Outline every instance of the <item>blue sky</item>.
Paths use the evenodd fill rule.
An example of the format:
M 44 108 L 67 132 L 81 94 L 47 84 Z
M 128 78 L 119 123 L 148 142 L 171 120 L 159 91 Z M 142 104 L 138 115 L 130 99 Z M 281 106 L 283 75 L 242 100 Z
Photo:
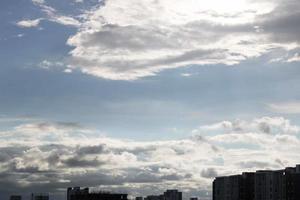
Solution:
M 145 195 L 154 189 L 137 178 L 132 176 L 137 170 L 150 179 L 154 174 L 147 174 L 146 166 L 162 174 L 174 175 L 173 180 L 161 175 L 152 181 L 160 182 L 154 191 L 162 191 L 164 182 L 168 187 L 176 186 L 175 182 L 183 183 L 182 189 L 188 194 L 195 194 L 209 199 L 211 177 L 204 174 L 228 174 L 236 169 L 255 170 L 259 168 L 275 168 L 296 164 L 298 156 L 291 155 L 284 158 L 273 156 L 278 152 L 267 140 L 291 142 L 291 150 L 297 146 L 299 135 L 300 99 L 299 38 L 300 30 L 295 26 L 300 18 L 299 3 L 293 0 L 280 1 L 231 0 L 227 5 L 217 0 L 207 3 L 190 0 L 184 3 L 179 1 L 173 3 L 167 0 L 150 1 L 124 0 L 91 1 L 25 0 L 2 0 L 0 4 L 0 145 L 5 153 L 4 160 L 8 156 L 12 159 L 1 165 L 1 173 L 6 175 L 14 171 L 27 174 L 20 182 L 13 182 L 14 177 L 6 176 L 16 191 L 24 191 L 34 185 L 32 176 L 36 174 L 25 169 L 34 169 L 40 174 L 48 170 L 56 170 L 61 184 L 64 179 L 70 185 L 76 180 L 91 187 L 101 185 L 95 182 L 87 183 L 79 176 L 69 177 L 62 166 L 66 167 L 71 155 L 76 153 L 80 147 L 104 145 L 111 152 L 110 157 L 123 156 L 124 161 L 136 163 L 139 169 L 132 166 L 120 166 L 114 169 L 118 174 L 127 173 L 117 185 L 106 183 L 104 188 L 116 187 L 127 191 L 134 182 L 134 194 Z M 218 152 L 211 161 L 201 153 L 201 149 L 186 151 L 200 157 L 190 165 L 202 165 L 194 172 L 204 176 L 190 177 L 184 165 L 182 169 L 175 168 L 177 162 L 186 162 L 186 157 L 174 157 L 174 163 L 158 162 L 161 158 L 153 156 L 155 151 L 169 153 L 165 148 L 175 149 L 194 141 L 194 136 L 207 145 L 226 152 L 223 156 Z M 38 154 L 44 158 L 55 152 L 61 158 L 57 165 L 38 162 L 29 164 L 25 153 L 10 153 L 15 145 L 34 155 Z M 103 168 L 95 163 L 88 167 L 93 173 L 87 173 L 86 178 L 97 172 L 108 180 L 112 177 L 107 171 L 111 163 Z M 230 155 L 243 156 L 248 155 L 250 160 L 245 163 L 230 160 Z M 52 193 L 61 197 L 60 190 L 68 184 L 55 187 L 47 185 Z M 87 154 L 87 165 L 99 158 L 99 162 L 106 162 L 106 155 L 94 158 Z M 58 147 L 49 150 L 46 146 L 52 143 L 64 145 L 64 151 Z M 145 154 L 138 154 L 134 149 L 139 149 L 144 145 Z M 38 177 L 44 181 L 58 181 L 48 177 Z M 75 165 L 74 170 L 82 170 L 83 165 Z M 125 149 L 126 144 L 131 144 L 133 149 Z M 269 164 L 264 161 L 270 156 Z M 115 145 L 120 144 L 121 151 Z

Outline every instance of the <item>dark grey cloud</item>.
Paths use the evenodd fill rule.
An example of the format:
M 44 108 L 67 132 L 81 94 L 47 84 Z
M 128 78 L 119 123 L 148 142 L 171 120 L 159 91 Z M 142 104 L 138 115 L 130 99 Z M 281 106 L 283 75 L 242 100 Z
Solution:
M 56 152 L 52 152 L 49 156 L 48 155 L 47 162 L 50 164 L 48 165 L 55 166 L 59 163 L 60 159 L 60 154 Z
M 265 15 L 258 17 L 257 21 L 260 26 L 265 33 L 270 34 L 271 38 L 274 42 L 284 42 L 282 43 L 291 42 L 300 42 L 300 29 L 299 25 L 300 17 L 300 6 L 298 0 L 290 0 L 280 3 L 274 11 Z
M 4 162 L 9 160 L 10 158 L 10 156 L 5 152 L 0 152 L 0 162 Z
M 98 162 L 97 158 L 91 159 L 93 160 L 89 160 L 82 158 L 81 158 L 78 156 L 74 157 L 61 161 L 63 162 L 61 163 L 63 163 L 68 167 L 87 167 L 85 168 L 92 167 L 97 167 L 101 165 L 103 163 L 99 161 Z
M 146 29 L 136 26 L 121 26 L 109 24 L 110 25 L 104 25 L 102 30 L 97 32 L 91 33 L 86 33 L 89 34 L 85 36 L 86 40 L 82 41 L 82 45 L 87 46 L 95 47 L 100 46 L 107 48 L 118 49 L 126 49 L 134 51 L 139 51 L 146 48 L 155 49 L 160 49 L 162 46 L 161 42 L 164 42 L 165 47 L 175 47 L 176 44 L 166 41 L 168 40 L 162 41 L 161 38 L 167 36 L 167 30 L 159 29 Z M 135 35 L 135 38 L 130 36 Z
M 36 128 L 40 129 L 42 131 L 48 131 L 49 129 L 50 128 L 55 127 L 61 129 L 78 129 L 83 127 L 78 123 L 70 122 L 57 122 L 53 123 L 47 122 L 41 122 L 33 124 L 35 127 Z
M 258 129 L 262 132 L 268 134 L 272 133 L 271 132 L 271 128 L 270 125 L 266 122 L 262 122 L 258 124 Z
M 106 150 L 104 143 L 103 145 L 91 146 L 79 147 L 77 151 L 75 152 L 79 155 L 95 154 L 100 154 L 105 152 Z
M 216 170 L 217 169 L 212 168 L 208 168 L 203 170 L 202 169 L 201 175 L 202 177 L 207 178 L 214 178 L 218 176 L 218 174 Z
M 166 166 L 162 165 L 150 165 L 152 166 L 147 166 L 147 168 L 130 168 L 126 169 L 126 175 L 124 178 L 124 182 L 137 183 L 160 183 L 166 181 L 178 181 L 183 180 L 190 177 L 189 174 L 180 174 L 176 172 L 165 174 L 159 170 L 163 169 L 170 170 L 170 168 L 166 168 Z M 172 171 L 177 171 L 176 169 Z
M 10 146 L 8 147 L 4 147 L 0 148 L 0 156 L 1 154 L 4 159 L 4 157 L 7 158 L 11 158 L 19 156 L 23 154 L 26 150 L 30 149 L 30 147 L 18 146 Z

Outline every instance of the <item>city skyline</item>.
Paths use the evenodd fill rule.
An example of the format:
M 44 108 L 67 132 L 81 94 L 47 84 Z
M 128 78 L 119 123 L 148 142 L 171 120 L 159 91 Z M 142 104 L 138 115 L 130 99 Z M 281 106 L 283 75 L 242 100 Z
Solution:
M 176 189 L 168 189 L 161 194 L 148 194 L 147 196 L 143 197 L 139 196 L 135 197 L 133 196 L 129 196 L 128 194 L 117 192 L 98 190 L 91 190 L 91 188 L 86 187 L 82 188 L 82 187 L 77 186 L 75 187 L 69 187 L 67 188 L 64 200 L 130 200 L 139 199 L 144 200 L 142 199 L 149 200 L 182 200 L 182 192 L 181 192 Z M 47 193 L 31 193 L 29 198 L 29 195 L 23 195 L 25 196 L 15 194 L 11 195 L 10 196 L 9 200 L 26 200 L 30 198 L 32 200 L 55 200 L 56 198 Z M 195 197 L 191 197 L 191 199 L 197 200 L 199 198 Z
M 176 188 L 188 197 L 196 196 L 205 200 L 211 200 L 212 191 L 211 184 L 215 177 L 262 169 L 281 169 L 287 166 L 294 166 L 300 162 L 300 56 L 300 4 L 298 0 L 184 0 L 0 0 L 0 199 L 7 199 L 10 194 L 35 191 L 39 193 L 49 192 L 59 200 L 63 200 L 65 188 L 78 185 L 105 190 L 130 191 L 133 196 L 144 196 L 148 194 L 160 194 L 168 188 Z
M 298 188 L 300 185 L 300 164 L 298 164 L 294 167 L 285 167 L 284 169 L 270 170 L 264 170 L 258 169 L 255 171 L 245 171 L 240 174 L 232 174 L 225 176 L 221 176 L 215 177 L 211 185 L 212 187 L 212 200 L 276 200 L 280 199 L 291 200 L 295 200 L 299 199 L 300 195 Z M 185 196 L 184 199 L 182 193 L 177 189 L 168 189 L 161 194 L 148 194 L 145 196 L 133 196 L 129 193 L 124 193 L 94 189 L 87 187 L 75 186 L 77 187 L 67 187 L 65 195 L 65 200 L 126 200 L 130 199 L 141 200 L 184 200 L 182 199 L 198 200 L 198 196 Z M 54 200 L 55 198 L 46 193 L 31 193 L 31 200 Z M 26 200 L 20 195 L 12 194 L 14 195 L 10 195 L 10 200 Z

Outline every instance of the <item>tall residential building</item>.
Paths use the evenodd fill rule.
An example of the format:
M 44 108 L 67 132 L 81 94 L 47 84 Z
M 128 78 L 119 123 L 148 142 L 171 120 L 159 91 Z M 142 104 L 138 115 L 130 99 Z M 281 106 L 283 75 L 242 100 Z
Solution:
M 284 173 L 284 182 L 283 199 L 286 200 L 299 200 L 300 198 L 300 165 L 297 165 L 296 168 L 286 168 L 285 172 Z
M 220 177 L 216 177 L 213 183 L 213 200 L 300 200 L 300 164 L 295 167 L 291 167 L 280 170 L 261 170 L 251 173 L 248 172 L 241 175 L 237 175 Z
M 242 182 L 240 190 L 240 200 L 253 200 L 255 195 L 255 190 L 254 186 L 255 180 L 255 173 L 251 172 L 243 172 L 241 178 L 242 178 L 241 180 Z
M 242 179 L 242 175 L 231 175 L 233 176 L 222 177 L 218 177 L 214 180 L 213 185 L 213 200 L 240 200 L 241 198 L 242 193 L 241 191 Z
M 283 178 L 284 172 L 283 170 L 273 171 L 267 170 L 263 170 L 261 171 L 257 171 L 255 174 L 255 200 L 279 200 L 283 199 Z

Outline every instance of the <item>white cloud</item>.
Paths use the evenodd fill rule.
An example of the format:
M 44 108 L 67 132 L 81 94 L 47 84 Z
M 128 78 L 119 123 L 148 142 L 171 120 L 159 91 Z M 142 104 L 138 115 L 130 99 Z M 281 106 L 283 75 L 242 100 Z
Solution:
M 56 9 L 50 6 L 46 5 L 46 2 L 43 0 L 33 0 L 33 3 L 41 8 L 41 10 L 48 16 L 44 19 L 50 21 L 64 25 L 69 26 L 79 27 L 81 23 L 76 19 L 74 17 L 70 16 L 63 15 L 58 13 Z M 36 27 L 38 24 L 37 22 Z
M 45 0 L 32 0 L 33 3 L 38 4 L 45 4 Z
M 61 68 L 65 65 L 64 64 L 63 62 L 54 61 L 44 60 L 38 64 L 39 67 L 43 69 L 47 69 L 47 70 L 55 68 Z
M 290 58 L 282 56 L 299 47 L 299 36 L 300 30 L 296 28 L 300 15 L 298 11 L 299 5 L 296 0 L 280 1 L 232 0 L 224 2 L 217 0 L 206 1 L 202 0 L 173 1 L 169 0 L 148 0 L 144 1 L 134 0 L 121 0 L 99 1 L 97 5 L 75 16 L 60 14 L 55 8 L 48 6 L 44 0 L 33 0 L 33 3 L 40 7 L 46 15 L 45 19 L 60 24 L 77 28 L 77 33 L 68 38 L 67 44 L 73 47 L 69 64 L 73 70 L 77 69 L 84 73 L 107 79 L 118 80 L 134 80 L 148 76 L 153 76 L 163 70 L 184 67 L 191 65 L 211 65 L 216 64 L 235 65 L 252 58 L 256 58 L 269 53 L 271 62 L 295 62 L 299 60 L 298 54 Z M 23 22 L 28 27 L 37 26 L 39 21 L 32 24 Z M 82 2 L 82 0 L 75 0 L 75 2 Z
M 225 121 L 214 124 L 201 126 L 198 130 L 196 128 L 193 132 L 197 133 L 199 131 L 216 131 L 226 129 L 224 130 L 229 129 L 229 130 L 233 129 L 233 126 L 236 126 L 234 125 L 240 122 L 238 119 L 237 122 L 235 122 Z
M 36 27 L 40 24 L 41 20 L 44 20 L 41 18 L 37 19 L 31 20 L 22 20 L 16 23 L 19 27 L 27 28 Z
M 73 72 L 72 69 L 65 69 L 64 72 L 67 73 L 72 73 Z
M 190 73 L 182 73 L 181 76 L 185 77 L 189 77 L 193 75 Z
M 50 14 L 50 19 L 48 20 L 64 25 L 69 26 L 73 26 L 77 27 L 80 26 L 80 22 L 74 18 L 73 17 L 60 15 L 52 14 L 51 16 Z
M 234 0 L 222 2 L 216 0 L 210 1 L 197 1 L 193 0 L 181 1 L 160 0 L 156 1 L 120 0 L 111 0 L 100 6 L 95 7 L 83 15 L 83 20 L 77 34 L 69 38 L 68 44 L 75 49 L 71 51 L 73 67 L 79 69 L 84 73 L 108 79 L 119 80 L 133 80 L 147 76 L 152 76 L 165 69 L 184 67 L 188 65 L 204 65 L 217 64 L 234 65 L 251 58 L 257 57 L 280 48 L 285 52 L 298 46 L 294 41 L 278 42 L 273 39 L 273 26 L 269 28 L 267 23 L 273 18 L 268 17 L 281 6 L 281 2 L 261 1 L 241 1 Z
M 300 55 L 297 53 L 295 54 L 286 61 L 288 62 L 300 62 Z
M 24 37 L 24 34 L 18 34 L 17 37 L 20 38 Z
M 278 113 L 287 114 L 299 114 L 300 112 L 300 102 L 296 101 L 292 102 L 289 102 L 275 103 L 268 104 L 269 109 L 274 112 Z
M 193 188 L 204 193 L 197 193 L 198 196 L 209 198 L 212 178 L 217 175 L 235 174 L 244 171 L 251 171 L 259 169 L 275 169 L 295 165 L 299 160 L 300 142 L 299 137 L 299 127 L 289 124 L 288 120 L 280 117 L 276 118 L 265 117 L 247 121 L 239 122 L 239 126 L 233 124 L 238 122 L 215 123 L 228 125 L 218 127 L 233 130 L 212 136 L 207 131 L 206 136 L 196 135 L 192 137 L 178 140 L 159 141 L 140 141 L 110 138 L 95 130 L 85 128 L 75 123 L 57 123 L 41 121 L 21 124 L 11 129 L 0 132 L 0 172 L 8 178 L 4 181 L 14 182 L 12 190 L 17 190 L 22 187 L 26 189 L 34 188 L 38 183 L 40 188 L 47 188 L 47 191 L 58 192 L 60 188 L 65 188 L 71 184 L 77 184 L 119 189 L 127 185 L 131 192 L 138 195 L 152 194 L 153 190 L 160 191 L 169 187 L 182 189 L 189 195 L 193 195 Z M 282 131 L 273 131 L 272 134 L 261 127 L 266 122 L 271 129 L 279 129 Z M 298 131 L 291 134 L 290 127 L 298 128 Z M 213 124 L 213 130 L 218 129 Z M 22 176 L 22 183 L 18 182 Z M 151 185 L 153 189 L 146 189 Z M 240 127 L 237 131 L 234 127 Z M 47 176 L 50 172 L 51 176 Z
M 234 121 L 225 121 L 214 124 L 202 126 L 192 132 L 196 134 L 201 133 L 211 132 L 220 133 L 255 133 L 259 133 L 275 135 L 280 134 L 286 135 L 289 134 L 298 134 L 300 130 L 299 127 L 291 125 L 290 121 L 282 117 L 261 117 L 263 118 L 258 118 L 251 121 L 240 120 L 238 119 Z

